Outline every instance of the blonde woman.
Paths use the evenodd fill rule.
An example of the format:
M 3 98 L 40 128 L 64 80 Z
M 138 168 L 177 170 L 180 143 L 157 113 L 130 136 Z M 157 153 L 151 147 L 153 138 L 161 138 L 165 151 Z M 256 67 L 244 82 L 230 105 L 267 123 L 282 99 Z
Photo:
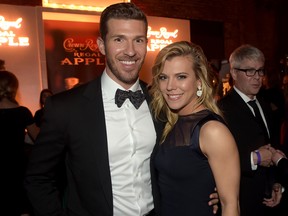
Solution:
M 173 43 L 162 49 L 156 58 L 153 68 L 153 79 L 150 91 L 153 99 L 151 105 L 157 119 L 166 122 L 160 145 L 156 147 L 152 155 L 152 170 L 158 186 L 153 189 L 159 191 L 160 216 L 188 215 L 213 215 L 213 208 L 207 205 L 211 191 L 217 186 L 223 216 L 239 216 L 239 203 L 238 199 L 240 175 L 239 155 L 235 141 L 232 135 L 222 119 L 221 114 L 214 101 L 212 92 L 213 90 L 209 80 L 209 72 L 207 60 L 201 48 L 189 42 L 183 41 Z

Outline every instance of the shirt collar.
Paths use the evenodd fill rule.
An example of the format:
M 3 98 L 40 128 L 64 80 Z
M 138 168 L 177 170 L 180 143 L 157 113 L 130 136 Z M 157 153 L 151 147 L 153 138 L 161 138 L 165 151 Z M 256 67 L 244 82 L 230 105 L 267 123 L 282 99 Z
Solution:
M 248 96 L 243 93 L 238 89 L 234 86 L 233 87 L 235 90 L 245 102 L 246 103 L 252 100 L 256 100 L 256 99 L 255 95 L 253 99 L 252 99 L 248 97 Z
M 126 90 L 120 85 L 109 77 L 105 69 L 102 74 L 101 79 L 102 90 L 103 94 L 105 94 L 108 99 L 115 99 L 115 94 L 117 89 Z M 133 86 L 131 86 L 128 90 L 134 91 L 138 90 L 142 90 L 141 89 L 139 82 L 139 79 L 137 79 Z

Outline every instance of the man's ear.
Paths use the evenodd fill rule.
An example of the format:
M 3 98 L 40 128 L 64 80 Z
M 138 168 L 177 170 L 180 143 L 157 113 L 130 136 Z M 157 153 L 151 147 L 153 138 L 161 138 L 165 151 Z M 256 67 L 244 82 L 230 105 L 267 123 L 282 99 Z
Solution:
M 237 73 L 235 69 L 230 69 L 230 74 L 234 81 L 235 80 L 237 79 Z
M 97 38 L 97 43 L 99 50 L 103 56 L 104 55 L 106 54 L 105 51 L 105 47 L 103 39 L 100 37 Z

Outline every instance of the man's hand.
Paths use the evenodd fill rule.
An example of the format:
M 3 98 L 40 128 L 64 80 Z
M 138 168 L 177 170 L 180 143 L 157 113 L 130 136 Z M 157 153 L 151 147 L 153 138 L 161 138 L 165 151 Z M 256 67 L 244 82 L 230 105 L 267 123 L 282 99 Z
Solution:
M 210 194 L 209 198 L 211 199 L 208 203 L 209 206 L 213 206 L 213 213 L 216 214 L 218 210 L 219 206 L 218 208 L 219 198 L 216 187 L 215 189 L 215 192 L 211 194 Z
M 286 158 L 286 156 L 283 152 L 279 150 L 275 150 L 272 155 L 272 160 L 273 164 L 277 166 L 278 161 L 283 158 Z
M 281 184 L 277 183 L 276 182 L 273 186 L 272 193 L 272 197 L 268 199 L 264 198 L 263 204 L 264 204 L 269 207 L 274 207 L 280 203 L 282 196 L 282 188 Z
M 258 149 L 258 151 L 260 155 L 261 159 L 260 164 L 258 164 L 258 165 L 266 167 L 270 167 L 270 166 L 272 163 L 272 153 L 273 149 L 270 145 L 270 144 L 263 146 Z M 258 157 L 256 153 L 254 151 L 254 158 L 256 158 Z M 257 163 L 258 162 L 254 163 L 257 164 Z M 255 160 L 258 161 L 257 159 Z

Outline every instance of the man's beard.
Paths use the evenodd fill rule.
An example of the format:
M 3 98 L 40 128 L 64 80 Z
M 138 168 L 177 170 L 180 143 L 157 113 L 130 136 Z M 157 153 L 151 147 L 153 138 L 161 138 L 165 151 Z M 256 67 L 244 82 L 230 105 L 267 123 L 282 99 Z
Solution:
M 133 76 L 122 76 L 119 72 L 117 68 L 113 62 L 108 59 L 107 60 L 107 65 L 110 69 L 112 73 L 118 80 L 122 82 L 130 85 L 135 83 L 137 80 L 138 79 L 140 70 L 135 74 L 133 72 L 129 74 L 133 74 Z

